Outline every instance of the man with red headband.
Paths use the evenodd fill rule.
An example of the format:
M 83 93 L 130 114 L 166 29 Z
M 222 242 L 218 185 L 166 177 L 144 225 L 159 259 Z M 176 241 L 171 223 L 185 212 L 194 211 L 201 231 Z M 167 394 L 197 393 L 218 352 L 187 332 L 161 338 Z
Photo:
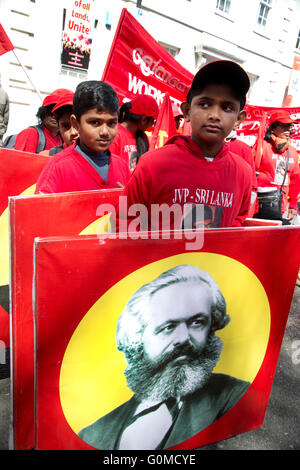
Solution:
M 288 206 L 287 220 L 293 219 L 296 214 L 297 202 L 297 197 L 300 192 L 300 168 L 298 162 L 298 155 L 296 149 L 290 145 L 290 140 L 291 132 L 294 122 L 287 111 L 283 109 L 279 109 L 272 112 L 270 116 L 269 125 L 264 138 L 262 158 L 258 168 L 258 175 L 257 180 L 259 193 L 274 191 L 280 188 L 284 179 L 282 211 L 283 215 Z M 284 175 L 287 167 L 285 181 Z

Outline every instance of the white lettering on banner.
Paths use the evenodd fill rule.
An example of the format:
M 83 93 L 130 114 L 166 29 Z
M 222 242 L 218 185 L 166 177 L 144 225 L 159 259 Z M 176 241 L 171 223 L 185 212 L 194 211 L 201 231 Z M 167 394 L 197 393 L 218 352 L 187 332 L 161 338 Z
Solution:
M 182 93 L 186 93 L 188 89 L 188 85 L 187 85 L 182 82 L 177 78 L 173 76 L 161 65 L 158 64 L 162 63 L 160 59 L 156 61 L 149 55 L 144 55 L 142 48 L 138 48 L 133 50 L 132 58 L 135 64 L 140 66 L 141 72 L 146 76 L 155 75 L 156 78 L 168 84 Z
M 144 94 L 152 96 L 156 100 L 159 106 L 161 105 L 164 99 L 165 93 L 148 84 L 144 81 L 128 72 L 128 91 L 134 94 Z M 180 107 L 181 101 L 175 98 L 170 96 L 170 100 L 178 106 Z

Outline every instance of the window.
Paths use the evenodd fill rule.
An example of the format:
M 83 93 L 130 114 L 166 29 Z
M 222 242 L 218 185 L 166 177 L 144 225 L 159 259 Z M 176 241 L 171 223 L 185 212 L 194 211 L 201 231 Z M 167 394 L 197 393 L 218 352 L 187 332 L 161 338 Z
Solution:
M 258 18 L 258 24 L 264 27 L 266 26 L 267 19 L 270 11 L 272 7 L 271 4 L 272 4 L 272 0 L 264 0 L 260 2 Z
M 174 46 L 169 45 L 162 42 L 159 42 L 162 47 L 174 57 L 178 55 L 181 49 Z
M 298 36 L 296 43 L 296 48 L 300 50 L 300 31 L 299 29 Z
M 221 11 L 225 13 L 229 13 L 231 0 L 217 0 L 216 8 Z

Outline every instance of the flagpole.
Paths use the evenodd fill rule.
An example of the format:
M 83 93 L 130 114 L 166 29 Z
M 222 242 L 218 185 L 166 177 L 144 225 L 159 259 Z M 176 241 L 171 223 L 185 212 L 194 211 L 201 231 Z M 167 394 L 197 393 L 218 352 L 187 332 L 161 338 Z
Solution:
M 41 102 L 43 102 L 43 98 L 41 96 L 39 91 L 33 83 L 25 68 L 19 59 L 14 50 L 12 50 L 16 58 L 23 70 L 32 86 L 35 90 L 37 94 L 41 100 Z

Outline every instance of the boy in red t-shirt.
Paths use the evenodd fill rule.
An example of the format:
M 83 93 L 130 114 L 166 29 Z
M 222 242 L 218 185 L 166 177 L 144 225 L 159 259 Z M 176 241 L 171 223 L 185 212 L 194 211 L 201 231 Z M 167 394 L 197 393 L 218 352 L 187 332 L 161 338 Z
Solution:
M 71 124 L 71 116 L 73 113 L 73 98 L 74 94 L 71 90 L 67 90 L 60 98 L 53 108 L 52 112 L 57 122 L 59 130 L 60 135 L 62 139 L 63 143 L 50 149 L 40 152 L 41 155 L 51 156 L 60 152 L 69 146 L 74 145 L 76 141 L 79 136 L 78 132 Z
M 117 188 L 126 184 L 130 176 L 128 165 L 119 157 L 112 154 L 108 149 L 117 133 L 118 113 L 118 98 L 116 92 L 109 84 L 99 81 L 87 81 L 79 84 L 74 92 L 73 107 L 74 114 L 71 115 L 71 125 L 79 132 L 79 138 L 75 146 L 71 145 L 57 154 L 52 156 L 44 168 L 37 182 L 36 193 L 52 193 Z
M 128 209 L 135 204 L 145 207 L 147 218 L 140 225 L 142 230 L 177 229 L 182 228 L 182 221 L 185 214 L 190 214 L 193 207 L 199 205 L 204 206 L 204 212 L 208 213 L 206 209 L 210 206 L 213 219 L 209 224 L 206 220 L 206 226 L 221 227 L 240 226 L 247 216 L 250 204 L 252 184 L 252 175 L 250 166 L 242 159 L 238 159 L 230 151 L 224 140 L 240 118 L 241 111 L 245 105 L 246 95 L 250 85 L 249 79 L 245 71 L 236 63 L 229 61 L 217 61 L 207 65 L 198 71 L 194 78 L 186 100 L 180 105 L 185 118 L 191 125 L 191 136 L 175 136 L 168 141 L 166 145 L 142 156 L 123 194 L 127 196 L 126 207 L 122 203 L 117 212 L 117 230 L 120 230 L 120 223 L 124 224 L 124 218 L 128 224 L 128 230 L 135 229 L 133 221 L 137 216 L 128 217 Z M 174 208 L 173 219 L 156 217 L 158 206 Z M 197 220 L 191 220 L 192 227 L 198 226 Z

